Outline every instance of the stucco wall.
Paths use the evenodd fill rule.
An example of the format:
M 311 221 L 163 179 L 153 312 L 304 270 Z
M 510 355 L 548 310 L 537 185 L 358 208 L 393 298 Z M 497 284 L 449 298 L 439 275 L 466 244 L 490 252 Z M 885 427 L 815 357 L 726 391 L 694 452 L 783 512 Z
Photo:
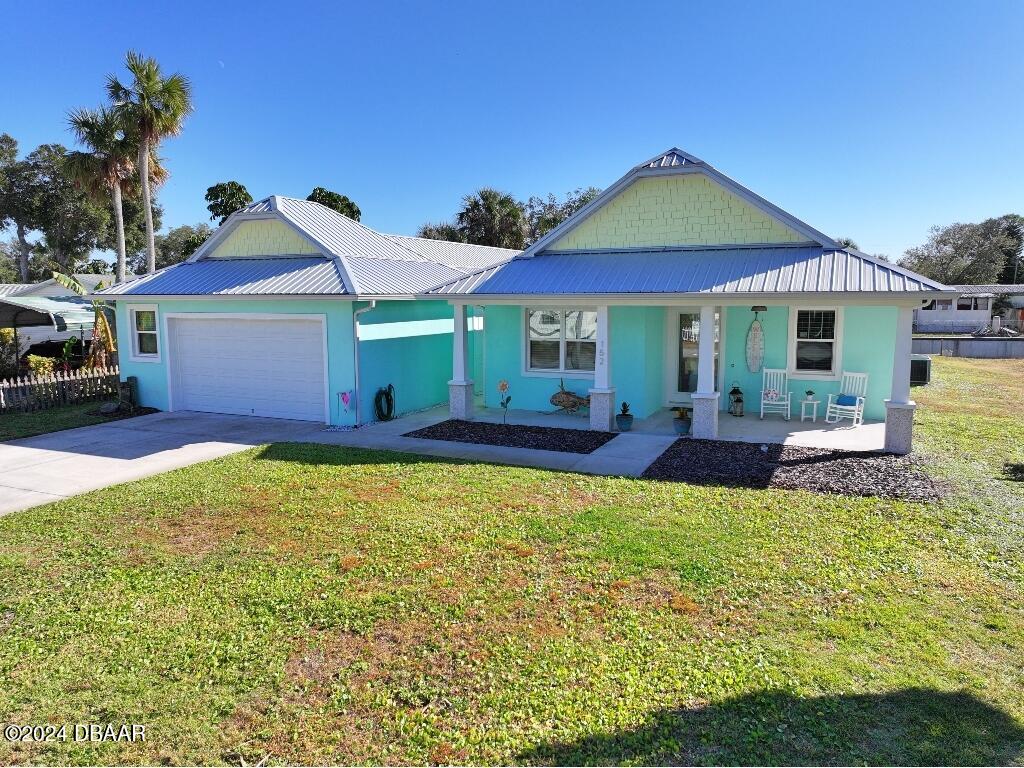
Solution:
M 612 307 L 609 312 L 611 329 L 611 364 L 612 378 L 616 391 L 616 412 L 621 401 L 629 402 L 633 413 L 639 418 L 647 417 L 661 406 L 662 392 L 662 359 L 664 344 L 664 310 L 660 307 Z M 548 399 L 557 391 L 561 377 L 567 389 L 585 396 L 593 386 L 593 376 L 525 373 L 523 369 L 524 319 L 523 308 L 519 306 L 488 306 L 485 310 L 486 337 L 484 398 L 487 407 L 499 407 L 498 381 L 504 379 L 510 383 L 511 408 L 544 411 L 554 410 Z
M 681 245 L 803 242 L 806 238 L 737 197 L 703 175 L 691 174 L 664 178 L 641 178 L 551 246 L 548 250 Z
M 232 258 L 258 256 L 291 255 L 314 255 L 320 252 L 315 246 L 286 224 L 277 220 L 268 219 L 244 222 L 238 225 L 209 256 L 215 258 Z
M 890 396 L 897 312 L 893 307 L 845 306 L 843 310 L 842 368 L 847 371 L 869 373 L 869 378 L 865 409 L 865 418 L 881 420 L 885 418 L 884 400 Z M 724 382 L 725 393 L 732 388 L 733 382 L 738 383 L 743 392 L 747 414 L 757 418 L 763 372 L 750 373 L 746 364 L 746 336 L 753 316 L 748 307 L 727 307 L 726 312 L 726 338 Z M 764 368 L 786 368 L 788 351 L 789 307 L 769 307 L 767 312 L 760 315 L 765 339 Z M 802 379 L 790 378 L 790 389 L 793 393 L 795 419 L 799 417 L 799 402 L 807 389 L 813 389 L 822 403 L 819 407 L 819 419 L 824 418 L 824 407 L 828 394 L 839 392 L 839 380 Z M 723 394 L 721 403 L 723 411 L 728 408 L 728 398 Z
M 352 302 L 334 299 L 316 300 L 226 300 L 220 301 L 198 300 L 187 301 L 135 302 L 119 301 L 117 305 L 117 330 L 122 349 L 120 363 L 123 377 L 138 376 L 141 404 L 164 410 L 168 408 L 167 375 L 168 356 L 163 317 L 167 313 L 240 313 L 323 314 L 327 317 L 329 398 L 331 403 L 331 424 L 348 425 L 355 423 L 354 409 L 345 414 L 339 400 L 339 392 L 353 390 Z M 447 381 L 451 378 L 452 308 L 445 302 L 381 301 L 374 310 L 361 316 L 361 413 L 365 421 L 373 420 L 373 397 L 377 389 L 391 383 L 395 386 L 398 413 L 420 409 L 447 401 Z M 160 362 L 133 362 L 128 353 L 131 338 L 127 311 L 132 305 L 157 303 L 158 333 L 161 355 Z

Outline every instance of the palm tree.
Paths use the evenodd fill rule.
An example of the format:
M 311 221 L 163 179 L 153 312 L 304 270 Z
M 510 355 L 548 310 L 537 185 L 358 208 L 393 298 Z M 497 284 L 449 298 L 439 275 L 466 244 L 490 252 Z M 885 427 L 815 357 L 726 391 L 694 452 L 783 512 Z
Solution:
M 125 279 L 126 253 L 122 196 L 125 184 L 130 178 L 135 169 L 136 146 L 122 129 L 118 116 L 112 110 L 102 107 L 96 110 L 81 109 L 70 112 L 68 119 L 72 131 L 79 142 L 86 147 L 86 151 L 68 152 L 67 161 L 69 172 L 94 200 L 110 195 L 115 219 L 117 252 L 116 281 L 121 282 Z
M 459 229 L 463 234 L 466 242 L 474 244 L 519 249 L 524 248 L 526 236 L 526 225 L 523 206 L 513 196 L 491 188 L 482 188 L 475 193 L 464 198 L 462 210 L 456 214 L 456 221 Z
M 192 112 L 191 85 L 186 77 L 178 73 L 164 77 L 157 61 L 135 52 L 127 52 L 126 65 L 133 78 L 131 86 L 123 85 L 115 75 L 108 75 L 107 92 L 124 124 L 131 127 L 138 143 L 138 165 L 147 235 L 147 272 L 155 272 L 156 253 L 152 218 L 151 173 L 150 165 L 152 156 L 160 142 L 165 138 L 179 134 L 188 115 Z
M 85 367 L 90 368 L 104 368 L 109 366 L 116 351 L 116 343 L 110 320 L 106 303 L 98 300 L 93 300 L 94 322 L 92 342 Z M 53 271 L 53 278 L 57 283 L 81 296 L 86 295 L 89 291 L 78 280 L 71 276 L 57 271 Z M 98 291 L 105 287 L 104 283 L 100 281 L 93 290 Z

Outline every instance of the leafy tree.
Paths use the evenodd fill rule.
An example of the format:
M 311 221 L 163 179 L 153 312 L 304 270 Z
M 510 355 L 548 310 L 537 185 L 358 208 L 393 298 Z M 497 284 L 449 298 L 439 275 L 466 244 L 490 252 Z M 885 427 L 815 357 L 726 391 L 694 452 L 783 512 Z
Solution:
M 113 330 L 113 319 L 109 308 L 105 301 L 99 300 L 92 300 L 92 306 L 94 313 L 94 324 L 89 354 L 84 366 L 88 368 L 100 368 L 107 367 L 111 362 L 116 351 L 116 342 Z M 55 271 L 51 275 L 57 283 L 80 296 L 86 295 L 89 291 L 76 279 L 71 275 Z M 97 290 L 106 286 L 101 282 L 96 285 Z
M 360 220 L 361 212 L 357 205 L 346 196 L 326 189 L 322 187 L 315 187 L 307 198 L 307 200 L 319 203 L 336 211 L 357 222 Z
M 134 272 L 139 261 L 145 266 L 146 226 L 141 193 L 136 184 L 132 194 L 126 194 L 122 199 L 128 269 Z M 116 250 L 114 226 L 110 226 L 103 234 L 99 243 L 100 248 L 108 250 Z M 152 202 L 152 216 L 155 229 L 159 231 L 162 225 L 163 210 L 155 197 Z
M 838 244 L 840 248 L 851 248 L 855 250 L 859 250 L 859 246 L 852 238 L 846 237 L 837 237 L 839 238 L 834 238 L 836 243 Z
M 20 278 L 18 266 L 18 245 L 16 239 L 9 242 L 0 242 L 0 283 L 15 283 L 20 282 Z
M 1005 232 L 1000 228 L 975 224 L 956 223 L 945 227 L 932 227 L 928 241 L 924 245 L 906 250 L 900 264 L 921 274 L 949 285 L 964 284 L 983 284 L 995 282 L 1002 271 L 1008 246 Z
M 78 151 L 67 153 L 67 164 L 70 174 L 86 191 L 94 199 L 104 199 L 109 196 L 114 219 L 116 260 L 115 276 L 118 283 L 124 280 L 126 265 L 126 242 L 123 212 L 123 187 L 135 172 L 134 159 L 137 155 L 136 145 L 124 132 L 121 121 L 115 113 L 104 107 L 95 110 L 81 109 L 69 114 L 69 124 L 78 141 L 86 147 L 86 151 Z
M 166 234 L 157 235 L 155 239 L 157 251 L 156 268 L 160 269 L 183 261 L 190 257 L 195 251 L 212 233 L 211 227 L 205 223 L 200 223 L 194 226 L 184 225 L 170 229 Z M 137 274 L 144 274 L 147 266 L 144 253 L 132 264 Z
M 421 225 L 417 232 L 417 236 L 422 238 L 455 242 L 465 242 L 463 234 L 455 224 L 448 222 L 439 222 L 437 223 L 428 223 Z
M 998 279 L 999 284 L 1014 284 L 1024 281 L 1024 264 L 1022 260 L 1024 245 L 1024 217 L 1016 214 L 1007 214 L 997 218 L 987 220 L 980 226 L 988 228 L 990 232 L 1000 235 L 1003 246 L 1004 264 Z
M 234 181 L 228 181 L 215 184 L 207 189 L 205 198 L 208 203 L 207 207 L 211 214 L 211 220 L 220 218 L 218 224 L 222 224 L 232 214 L 253 202 L 253 198 L 242 183 Z
M 0 169 L 0 227 L 14 226 L 18 245 L 18 262 L 20 282 L 29 282 L 30 257 L 35 244 L 28 239 L 28 233 L 37 228 L 42 215 L 42 197 L 44 185 L 39 173 L 39 168 L 26 160 L 17 161 L 17 142 L 7 134 L 0 136 L 3 147 Z
M 525 247 L 527 228 L 523 204 L 510 195 L 491 188 L 483 188 L 464 198 L 462 208 L 456 215 L 456 224 L 467 243 L 518 249 Z
M 74 272 L 82 260 L 87 259 L 92 250 L 98 246 L 101 235 L 110 224 L 110 214 L 106 206 L 98 204 L 78 188 L 69 174 L 66 159 L 67 149 L 58 144 L 40 146 L 25 158 L 33 184 L 32 200 L 36 206 L 34 228 L 42 233 L 43 238 L 36 246 L 48 259 L 57 263 L 65 271 Z
M 164 77 L 157 61 L 135 52 L 128 52 L 125 65 L 134 79 L 130 86 L 123 85 L 115 75 L 108 76 L 107 87 L 108 94 L 125 126 L 131 131 L 138 143 L 138 165 L 146 227 L 147 249 L 147 270 L 152 273 L 156 268 L 156 252 L 152 208 L 151 175 L 150 167 L 152 155 L 161 141 L 167 137 L 179 134 L 188 115 L 192 112 L 191 85 L 186 77 L 178 73 Z
M 587 188 L 579 188 L 567 194 L 564 200 L 560 201 L 554 195 L 549 193 L 546 198 L 531 196 L 525 206 L 525 210 L 528 229 L 527 242 L 531 245 L 601 194 L 601 190 L 595 187 Z

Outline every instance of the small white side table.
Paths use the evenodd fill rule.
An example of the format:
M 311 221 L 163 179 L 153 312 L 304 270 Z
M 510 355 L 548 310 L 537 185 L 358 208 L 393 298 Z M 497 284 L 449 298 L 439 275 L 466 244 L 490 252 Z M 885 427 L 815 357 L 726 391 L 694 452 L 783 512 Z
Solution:
M 817 412 L 819 401 L 817 400 L 803 399 L 801 402 L 801 422 L 809 419 L 809 420 L 816 423 Z

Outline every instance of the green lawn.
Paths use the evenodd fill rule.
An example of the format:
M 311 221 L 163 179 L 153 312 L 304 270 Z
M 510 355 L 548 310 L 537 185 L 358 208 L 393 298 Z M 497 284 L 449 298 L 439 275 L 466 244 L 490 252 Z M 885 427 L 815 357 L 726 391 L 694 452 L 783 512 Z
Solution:
M 1024 363 L 937 359 L 933 386 L 918 389 L 920 440 L 929 471 L 951 485 L 950 499 L 933 505 L 788 492 L 702 487 L 470 464 L 396 454 L 288 444 L 271 446 L 0 519 L 0 719 L 13 723 L 145 723 L 148 739 L 138 744 L 0 744 L 0 760 L 45 763 L 679 763 L 1020 763 L 1024 756 L 1024 483 L 1014 479 L 1024 461 Z
M 29 413 L 13 413 L 0 415 L 0 442 L 109 421 L 109 417 L 100 416 L 97 412 L 101 403 L 95 402 L 85 403 Z

